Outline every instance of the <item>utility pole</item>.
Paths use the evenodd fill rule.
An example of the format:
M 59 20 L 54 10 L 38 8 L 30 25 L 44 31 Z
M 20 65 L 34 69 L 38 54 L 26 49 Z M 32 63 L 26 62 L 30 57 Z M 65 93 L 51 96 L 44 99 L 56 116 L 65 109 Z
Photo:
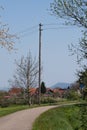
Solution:
M 40 22 L 39 27 L 39 93 L 38 97 L 39 95 L 38 100 L 39 98 L 38 102 L 39 100 L 39 106 L 41 102 L 41 37 L 42 27 L 41 29 L 42 25 Z

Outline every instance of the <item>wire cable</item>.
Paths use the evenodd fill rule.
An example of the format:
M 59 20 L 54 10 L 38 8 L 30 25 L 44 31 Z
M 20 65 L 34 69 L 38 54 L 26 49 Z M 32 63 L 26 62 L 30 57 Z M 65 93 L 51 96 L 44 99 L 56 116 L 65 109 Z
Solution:
M 63 27 L 63 24 L 53 23 L 49 23 L 47 24 L 43 24 L 43 26 L 42 31 L 47 30 L 52 30 L 65 29 L 69 29 L 70 27 L 70 30 L 72 26 L 66 26 L 65 23 Z M 39 25 L 36 25 L 25 29 L 21 31 L 16 33 L 15 35 L 18 35 L 19 38 L 22 37 L 28 36 L 33 34 L 39 31 Z M 47 27 L 46 29 L 46 26 L 50 26 L 52 27 Z M 61 26 L 60 27 L 60 25 L 61 25 Z M 75 27 L 74 26 L 74 28 L 75 28 Z
M 64 26 L 60 27 L 56 26 L 58 27 L 56 27 L 44 28 L 42 29 L 45 30 L 51 30 L 52 28 L 52 30 L 65 29 L 71 29 L 71 27 L 65 27 L 67 26 L 63 27 Z

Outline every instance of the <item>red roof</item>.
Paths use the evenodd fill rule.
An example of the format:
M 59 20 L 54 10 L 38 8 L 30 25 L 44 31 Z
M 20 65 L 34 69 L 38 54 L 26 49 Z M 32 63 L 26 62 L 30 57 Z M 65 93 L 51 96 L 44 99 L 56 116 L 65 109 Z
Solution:
M 14 87 L 10 89 L 9 92 L 10 95 L 18 94 L 22 92 L 22 88 L 21 88 Z
M 54 88 L 53 91 L 54 93 L 58 93 L 56 92 L 63 94 L 64 93 L 66 89 L 58 88 Z
M 34 95 L 35 94 L 37 89 L 35 88 L 30 88 L 29 91 L 31 95 Z

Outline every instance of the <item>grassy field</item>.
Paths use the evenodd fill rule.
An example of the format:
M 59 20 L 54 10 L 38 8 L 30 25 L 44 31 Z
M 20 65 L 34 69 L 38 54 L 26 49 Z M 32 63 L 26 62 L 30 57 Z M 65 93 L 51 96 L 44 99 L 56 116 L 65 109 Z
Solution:
M 44 113 L 38 118 L 36 120 L 33 126 L 33 130 L 82 130 L 87 130 L 87 126 L 86 125 L 86 129 L 81 128 L 81 129 L 80 128 L 81 122 L 80 123 L 81 115 L 81 108 L 84 106 L 80 105 L 81 106 L 77 105 L 71 105 L 73 106 L 68 106 L 60 107 L 53 109 L 50 110 Z M 86 116 L 86 120 L 87 118 L 87 114 L 85 115 L 84 116 Z M 86 109 L 87 111 L 87 107 L 86 105 Z M 82 115 L 83 116 L 83 112 Z
M 31 108 L 36 107 L 40 106 L 38 105 L 39 104 L 35 105 L 30 105 L 32 106 L 26 105 L 15 105 L 3 108 L 0 107 L 0 117 L 7 115 L 11 113 L 15 113 L 14 112 L 22 110 Z M 63 104 L 67 103 L 65 104 L 69 103 L 73 103 L 72 102 L 68 102 L 64 100 L 65 101 L 60 101 L 57 103 L 53 103 L 43 104 L 39 105 L 42 106 L 55 105 Z
M 27 109 L 30 107 L 27 105 L 14 105 L 16 106 L 12 106 L 4 108 L 0 108 L 0 117 L 4 116 L 17 111 Z
M 38 105 L 34 105 L 28 106 L 30 105 L 14 105 L 12 106 L 11 106 L 3 108 L 0 107 L 0 117 L 7 115 L 11 113 L 15 113 L 14 112 L 26 109 L 33 108 L 34 107 L 38 107 Z M 44 106 L 55 105 L 59 105 L 73 103 L 77 103 L 77 101 L 71 101 L 62 100 L 58 101 L 57 103 L 54 103 L 42 104 L 39 106 Z

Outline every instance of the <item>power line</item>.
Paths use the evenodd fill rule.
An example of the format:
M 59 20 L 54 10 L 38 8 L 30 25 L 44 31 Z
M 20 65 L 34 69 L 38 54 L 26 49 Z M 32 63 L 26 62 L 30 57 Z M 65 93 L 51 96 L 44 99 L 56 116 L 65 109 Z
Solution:
M 57 26 L 62 25 L 66 25 L 63 23 L 45 23 L 42 25 L 47 26 L 54 26 L 59 25 Z
M 38 25 L 36 25 L 25 29 L 21 31 L 16 33 L 16 35 L 20 35 L 20 34 L 28 32 L 33 30 L 38 28 Z M 55 26 L 59 25 L 58 26 L 63 24 L 53 23 L 49 23 L 47 24 L 43 24 L 44 28 L 46 26 Z M 55 29 L 57 28 L 55 27 L 56 28 L 46 28 L 49 29 Z M 58 28 L 62 28 L 61 27 L 57 27 Z M 66 27 L 62 27 L 63 28 L 64 28 Z M 30 32 L 30 33 L 31 33 L 32 32 Z
M 51 29 L 55 30 L 62 29 L 69 29 L 70 28 L 71 30 L 71 27 L 51 27 L 49 28 L 43 28 L 43 30 L 47 30 Z
M 21 31 L 16 33 L 15 35 L 19 35 L 19 38 L 22 37 L 28 36 L 33 34 L 37 32 L 38 32 L 38 25 L 34 25 L 36 26 L 29 27 Z M 43 30 L 55 30 L 64 29 L 68 29 L 72 27 L 73 26 L 66 26 L 68 25 L 61 26 L 59 26 L 63 24 L 53 23 L 49 23 L 47 24 L 43 24 L 43 28 L 44 26 Z M 47 26 L 52 26 L 50 27 L 45 27 Z M 75 27 L 74 26 L 74 28 L 75 28 Z

